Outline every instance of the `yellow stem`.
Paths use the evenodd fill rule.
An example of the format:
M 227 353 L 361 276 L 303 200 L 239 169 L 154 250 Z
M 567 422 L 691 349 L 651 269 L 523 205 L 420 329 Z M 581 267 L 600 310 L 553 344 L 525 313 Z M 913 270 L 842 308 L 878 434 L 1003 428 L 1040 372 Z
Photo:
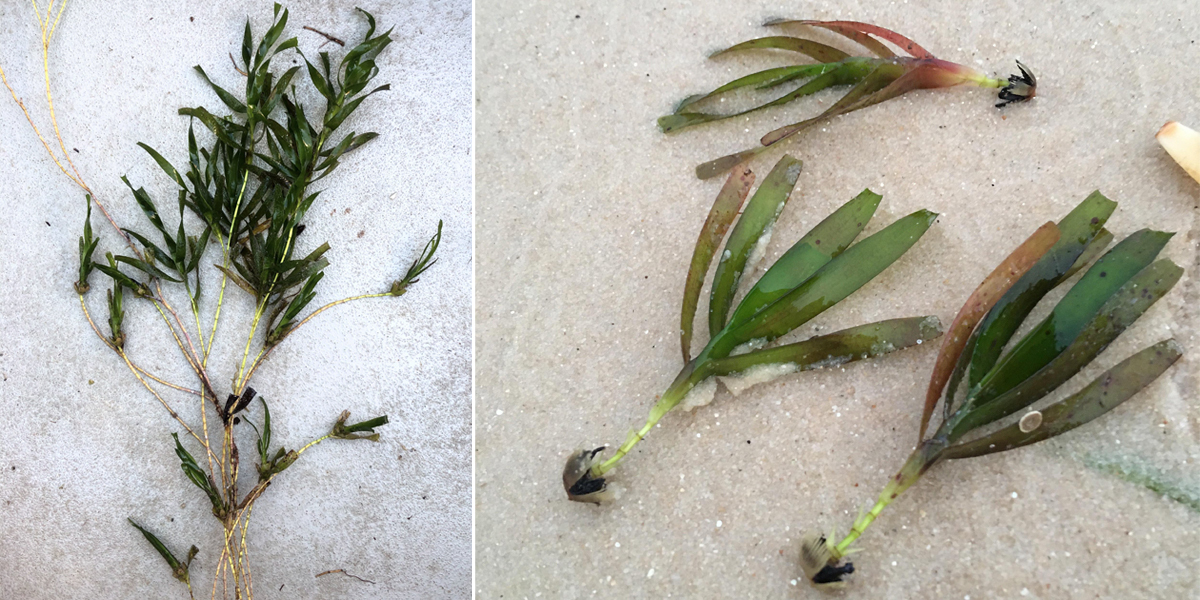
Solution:
M 273 349 L 279 345 L 288 337 L 303 325 L 322 312 L 335 306 L 357 300 L 382 297 L 392 295 L 386 292 L 385 293 L 365 294 L 346 298 L 331 302 L 317 309 L 295 325 L 289 329 L 277 340 L 275 344 L 268 348 L 264 347 L 260 352 L 253 363 L 243 382 L 248 381 L 273 350 Z

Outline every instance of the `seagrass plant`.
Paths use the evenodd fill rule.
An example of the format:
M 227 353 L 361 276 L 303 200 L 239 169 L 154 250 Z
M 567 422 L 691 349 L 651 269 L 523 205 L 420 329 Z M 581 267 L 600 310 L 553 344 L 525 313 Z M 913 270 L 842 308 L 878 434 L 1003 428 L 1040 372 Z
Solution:
M 307 450 L 329 439 L 380 439 L 375 429 L 389 422 L 386 415 L 351 424 L 348 410 L 334 417 L 329 432 L 298 447 L 272 439 L 271 411 L 249 382 L 271 353 L 302 325 L 329 307 L 359 299 L 401 296 L 433 262 L 441 237 L 441 226 L 401 277 L 380 291 L 335 301 L 306 313 L 326 269 L 329 243 L 308 243 L 303 235 L 307 213 L 320 192 L 313 185 L 334 171 L 347 154 L 378 136 L 374 133 L 343 132 L 342 125 L 371 94 L 389 89 L 385 84 L 366 91 L 379 72 L 375 60 L 391 42 L 390 31 L 377 35 L 375 19 L 363 10 L 367 34 L 335 64 L 327 52 L 278 74 L 271 63 L 279 54 L 297 50 L 297 38 L 281 40 L 289 15 L 276 3 L 273 23 L 256 44 L 248 20 L 237 69 L 246 82 L 240 95 L 213 84 L 202 67 L 195 67 L 225 107 L 216 112 L 200 107 L 180 108 L 179 113 L 202 125 L 209 135 L 199 136 L 191 125 L 186 140 L 188 163 L 181 171 L 150 146 L 139 144 L 177 187 L 177 198 L 157 201 L 123 177 L 150 227 L 119 228 L 71 163 L 55 122 L 55 136 L 63 153 L 61 160 L 34 127 L 58 167 L 87 193 L 87 214 L 79 244 L 79 278 L 75 285 L 82 310 L 97 335 L 170 414 L 184 434 L 163 432 L 161 451 L 175 451 L 184 474 L 207 499 L 206 506 L 224 529 L 224 548 L 206 553 L 214 559 L 213 595 L 253 598 L 253 581 L 247 562 L 246 534 L 255 500 Z M 131 351 L 138 347 L 138 333 L 129 331 L 124 310 L 135 301 L 153 306 L 197 380 L 190 386 L 166 381 L 136 363 Z M 194 597 L 189 568 L 198 551 L 194 545 L 181 560 L 147 525 L 130 520 Z M 208 363 L 219 329 L 246 340 L 240 360 L 222 373 Z M 219 318 L 227 291 L 245 295 L 254 302 L 253 319 L 237 333 Z M 125 250 L 95 256 L 100 240 L 91 227 L 91 205 L 94 200 L 126 244 Z M 95 322 L 87 298 L 97 270 L 106 281 L 107 333 Z M 201 321 L 203 266 L 214 265 L 210 278 L 221 279 L 209 327 Z M 49 40 L 65 5 L 50 3 L 41 22 L 43 62 L 48 62 Z M 199 425 L 184 420 L 168 399 L 166 387 L 194 399 Z M 305 78 L 322 99 L 323 111 L 313 111 L 295 100 Z M 179 223 L 168 223 L 161 210 L 169 207 Z M 54 120 L 47 69 L 46 100 Z M 256 461 L 253 471 L 244 467 L 243 455 Z M 240 443 L 257 440 L 249 454 Z M 249 413 L 261 405 L 256 425 Z M 201 145 L 198 137 L 211 137 L 211 144 Z
M 1074 377 L 1179 280 L 1183 270 L 1168 259 L 1154 260 L 1173 234 L 1145 229 L 1132 233 L 1093 263 L 1044 319 L 1004 352 L 1012 337 L 1041 299 L 1101 254 L 1114 237 L 1103 226 L 1117 205 L 1096 191 L 1057 224 L 1047 222 L 995 269 L 968 299 L 948 329 L 927 390 L 916 449 L 883 490 L 873 508 L 858 517 L 847 536 L 834 544 L 831 536 L 807 535 L 802 543 L 801 560 L 807 579 L 820 586 L 841 585 L 843 576 L 854 571 L 852 563 L 840 564 L 852 545 L 887 505 L 941 460 L 969 458 L 1007 451 L 1054 437 L 1101 417 L 1151 383 L 1180 357 L 1182 351 L 1173 339 L 1164 340 L 1128 357 L 1064 399 L 1034 411 L 1029 407 Z M 939 400 L 944 408 L 940 426 L 926 438 L 929 423 Z M 1019 413 L 996 428 L 990 426 Z
M 868 50 L 873 56 L 853 56 L 843 50 L 808 39 L 781 35 L 753 39 L 713 53 L 711 59 L 749 50 L 772 49 L 804 55 L 819 62 L 771 68 L 736 79 L 705 94 L 689 96 L 678 105 L 673 113 L 658 119 L 659 128 L 665 133 L 704 123 L 745 115 L 768 108 L 780 106 L 831 87 L 852 86 L 842 98 L 817 116 L 775 129 L 761 137 L 761 146 L 709 161 L 697 167 L 696 174 L 701 180 L 714 177 L 763 152 L 774 145 L 826 120 L 895 98 L 913 90 L 969 85 L 987 88 L 1000 88 L 998 107 L 1032 98 L 1036 92 L 1036 78 L 1026 67 L 1018 62 L 1020 74 L 1004 79 L 994 79 L 972 68 L 940 59 L 910 39 L 891 30 L 862 22 L 773 19 L 764 24 L 769 27 L 810 26 L 829 30 L 856 42 Z M 705 112 L 699 107 L 715 98 L 724 98 L 727 93 L 745 88 L 772 89 L 795 83 L 800 85 L 768 102 L 734 113 Z M 880 39 L 894 45 L 907 56 L 898 55 Z
M 570 500 L 600 504 L 615 496 L 605 477 L 666 414 L 679 406 L 688 411 L 713 400 L 719 376 L 732 392 L 789 373 L 836 365 L 886 354 L 936 337 L 942 333 L 937 317 L 900 318 L 867 324 L 771 348 L 763 347 L 813 319 L 870 281 L 911 248 L 932 224 L 937 215 L 927 210 L 915 211 L 853 245 L 881 202 L 881 196 L 866 190 L 845 204 L 800 239 L 763 274 L 734 309 L 733 301 L 743 275 L 763 257 L 775 222 L 785 206 L 801 172 L 802 163 L 786 154 L 773 168 L 737 218 L 755 178 L 750 170 L 739 166 L 724 184 L 698 237 L 685 285 L 680 324 L 683 368 L 651 410 L 645 426 L 633 432 L 610 458 L 601 461 L 602 447 L 572 453 L 563 471 L 563 485 Z M 691 353 L 694 318 L 704 280 L 719 245 L 728 231 L 728 239 L 717 265 L 710 291 L 708 321 L 710 341 L 693 359 Z

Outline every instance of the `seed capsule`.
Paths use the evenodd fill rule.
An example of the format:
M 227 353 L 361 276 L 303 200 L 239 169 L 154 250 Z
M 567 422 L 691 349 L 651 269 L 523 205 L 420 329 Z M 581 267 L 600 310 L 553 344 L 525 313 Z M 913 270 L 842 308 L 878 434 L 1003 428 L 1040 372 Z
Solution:
M 613 499 L 614 494 L 608 487 L 604 478 L 593 476 L 590 472 L 598 454 L 608 447 L 602 446 L 593 450 L 582 450 L 572 454 L 566 463 L 563 472 L 563 484 L 569 500 L 580 502 L 591 503 L 598 505 Z

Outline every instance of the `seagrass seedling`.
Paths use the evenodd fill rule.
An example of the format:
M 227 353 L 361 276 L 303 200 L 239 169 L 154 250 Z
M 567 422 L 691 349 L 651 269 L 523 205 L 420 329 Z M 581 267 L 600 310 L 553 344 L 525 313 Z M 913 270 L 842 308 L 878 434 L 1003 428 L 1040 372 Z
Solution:
M 724 184 L 698 237 L 685 285 L 680 324 L 683 368 L 651 410 L 645 426 L 632 432 L 612 456 L 601 461 L 603 447 L 579 451 L 569 457 L 563 473 L 563 486 L 570 500 L 599 504 L 614 497 L 605 477 L 666 414 L 680 406 L 684 411 L 712 402 L 719 377 L 732 392 L 793 372 L 826 367 L 878 356 L 930 340 L 941 334 L 940 324 L 934 316 L 902 318 L 867 324 L 771 348 L 764 346 L 796 329 L 853 293 L 888 267 L 916 243 L 938 215 L 924 209 L 904 217 L 852 246 L 880 204 L 882 197 L 867 190 L 842 206 L 799 240 L 764 273 L 735 308 L 733 302 L 742 276 L 764 256 L 774 223 L 786 205 L 801 172 L 802 162 L 785 155 L 774 167 L 737 217 L 755 178 L 752 171 L 739 166 Z M 708 326 L 711 340 L 693 359 L 691 352 L 694 318 L 703 283 L 718 247 L 728 231 L 728 239 L 717 263 L 709 297 Z
M 1026 67 L 1018 62 L 1020 73 L 1005 80 L 992 78 L 972 68 L 940 59 L 910 39 L 891 30 L 862 22 L 773 19 L 764 24 L 770 27 L 810 26 L 829 30 L 857 42 L 874 56 L 853 56 L 840 49 L 808 39 L 789 36 L 770 36 L 747 41 L 712 54 L 711 59 L 741 52 L 767 49 L 800 54 L 816 60 L 817 64 L 798 64 L 767 69 L 736 79 L 705 94 L 689 96 L 678 105 L 673 113 L 658 119 L 659 128 L 665 133 L 704 123 L 736 117 L 783 105 L 831 87 L 852 86 L 843 97 L 817 116 L 775 129 L 761 137 L 761 146 L 710 161 L 696 167 L 697 176 L 702 179 L 718 176 L 780 142 L 824 121 L 898 97 L 910 91 L 966 85 L 1000 89 L 998 107 L 1032 98 L 1036 92 L 1036 78 Z M 777 88 L 797 83 L 797 87 L 765 103 L 734 113 L 705 112 L 702 107 L 714 99 L 724 99 L 729 92 L 751 88 L 760 90 Z M 898 55 L 880 39 L 895 45 L 906 56 Z
M 833 537 L 808 533 L 802 541 L 801 560 L 807 579 L 819 586 L 837 586 L 854 565 L 842 562 L 854 543 L 885 508 L 940 460 L 969 458 L 1007 451 L 1058 436 L 1102 416 L 1150 384 L 1179 358 L 1182 351 L 1173 338 L 1161 341 L 1130 356 L 1066 398 L 1037 410 L 1029 408 L 1080 372 L 1181 278 L 1183 270 L 1168 259 L 1154 260 L 1173 234 L 1145 229 L 1131 234 L 1094 262 L 1040 323 L 1006 350 L 1010 340 L 1041 299 L 1101 254 L 1114 237 L 1103 227 L 1117 205 L 1097 192 L 1087 198 L 1057 224 L 1047 222 L 995 269 L 970 296 L 947 331 L 927 391 L 916 449 L 884 488 L 873 508 L 858 517 L 847 536 L 834 544 Z M 941 424 L 930 437 L 925 434 L 939 400 L 944 407 Z M 988 427 L 1016 414 L 1001 428 Z

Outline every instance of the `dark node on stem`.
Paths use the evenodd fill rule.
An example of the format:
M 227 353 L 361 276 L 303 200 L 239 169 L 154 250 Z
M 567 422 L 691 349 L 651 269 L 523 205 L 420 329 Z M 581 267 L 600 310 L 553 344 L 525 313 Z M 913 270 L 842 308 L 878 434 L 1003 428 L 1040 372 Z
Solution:
M 224 410 L 222 414 L 223 421 L 228 422 L 230 417 L 245 409 L 256 396 L 256 391 L 250 387 L 246 387 L 240 397 L 232 394 L 228 396 Z
M 600 504 L 612 498 L 604 478 L 592 475 L 591 468 L 598 454 L 608 447 L 602 446 L 591 450 L 582 450 L 571 455 L 564 468 L 563 475 L 563 484 L 569 500 L 588 503 Z
M 997 108 L 1003 107 L 1009 104 L 1027 101 L 1035 96 L 1037 83 L 1036 78 L 1023 64 L 1016 61 L 1021 75 L 1010 75 L 1008 79 L 1009 84 L 999 91 L 1000 102 L 996 104 Z

